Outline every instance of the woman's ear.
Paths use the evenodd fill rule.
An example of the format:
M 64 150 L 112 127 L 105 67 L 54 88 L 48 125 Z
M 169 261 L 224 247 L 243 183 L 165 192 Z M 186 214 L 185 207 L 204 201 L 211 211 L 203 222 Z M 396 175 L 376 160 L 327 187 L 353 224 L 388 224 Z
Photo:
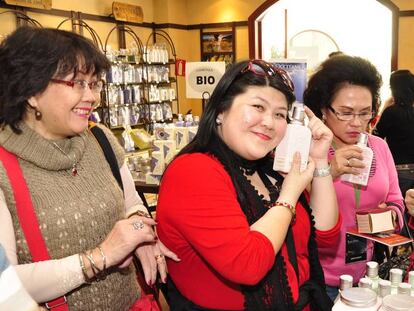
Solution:
M 323 108 L 322 110 L 321 108 L 322 116 L 322 121 L 325 121 L 326 119 L 327 110 L 329 110 L 327 108 Z
M 34 97 L 36 96 L 31 96 L 27 101 L 30 107 L 36 110 L 37 106 L 38 108 L 38 103 L 36 98 Z
M 223 120 L 223 116 L 222 113 L 220 114 L 216 117 L 215 123 L 216 121 L 216 125 L 221 125 Z
M 27 100 L 28 102 L 29 107 L 34 111 L 34 115 L 36 120 L 39 121 L 42 119 L 42 114 L 38 109 L 38 103 L 37 99 L 33 96 Z

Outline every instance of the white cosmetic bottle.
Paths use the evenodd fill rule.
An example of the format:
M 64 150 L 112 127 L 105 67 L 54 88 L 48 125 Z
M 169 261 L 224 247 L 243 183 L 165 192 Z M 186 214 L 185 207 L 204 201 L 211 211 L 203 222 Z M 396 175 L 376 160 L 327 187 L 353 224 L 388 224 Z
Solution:
M 301 156 L 301 160 L 300 171 L 302 172 L 306 169 L 308 160 L 311 141 L 311 131 L 304 123 L 305 113 L 303 105 L 295 105 L 293 109 L 291 123 L 287 125 L 287 128 L 284 137 L 276 148 L 273 169 L 277 171 L 288 173 L 291 168 L 295 152 L 299 152 Z
M 358 175 L 350 174 L 344 174 L 340 176 L 341 180 L 355 184 L 366 186 L 368 182 L 371 167 L 373 156 L 373 152 L 367 145 L 368 139 L 368 135 L 364 133 L 360 133 L 356 146 L 360 147 L 362 150 L 363 164 L 364 162 L 365 168 L 359 169 L 360 173 Z

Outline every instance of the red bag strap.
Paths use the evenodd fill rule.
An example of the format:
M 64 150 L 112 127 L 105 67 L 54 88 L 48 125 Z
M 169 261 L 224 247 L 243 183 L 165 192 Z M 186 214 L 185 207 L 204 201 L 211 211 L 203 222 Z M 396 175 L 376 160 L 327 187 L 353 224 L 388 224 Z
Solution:
M 39 224 L 34 210 L 30 194 L 20 166 L 16 156 L 0 146 L 0 161 L 1 161 L 9 179 L 16 205 L 17 214 L 30 251 L 34 262 L 48 260 L 50 259 L 46 245 L 40 230 Z M 46 303 L 46 308 L 56 311 L 69 311 L 66 298 L 67 297 L 63 296 Z

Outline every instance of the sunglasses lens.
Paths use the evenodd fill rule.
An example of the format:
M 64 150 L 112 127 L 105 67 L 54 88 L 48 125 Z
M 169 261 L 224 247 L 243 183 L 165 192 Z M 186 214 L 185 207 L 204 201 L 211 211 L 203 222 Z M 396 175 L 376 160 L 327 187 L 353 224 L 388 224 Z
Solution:
M 264 69 L 259 65 L 252 62 L 252 63 L 249 64 L 250 70 L 251 71 L 257 75 L 264 76 L 266 75 L 266 73 Z
M 283 81 L 283 82 L 292 92 L 294 91 L 294 87 L 293 83 L 291 79 L 286 71 L 273 65 L 262 60 L 253 60 L 249 62 L 248 67 L 241 71 L 243 72 L 250 71 L 257 75 L 262 76 L 270 76 L 268 77 L 275 76 L 280 77 Z

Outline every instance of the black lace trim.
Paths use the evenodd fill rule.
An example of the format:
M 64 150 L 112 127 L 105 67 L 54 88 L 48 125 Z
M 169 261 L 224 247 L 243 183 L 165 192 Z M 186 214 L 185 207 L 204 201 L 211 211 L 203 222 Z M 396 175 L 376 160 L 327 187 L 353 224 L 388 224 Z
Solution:
M 273 160 L 269 156 L 257 161 L 250 161 L 255 163 L 254 168 L 268 189 L 271 198 L 268 203 L 258 192 L 246 177 L 245 171 L 240 164 L 240 157 L 236 155 L 223 143 L 219 143 L 211 149 L 210 153 L 221 162 L 233 181 L 241 208 L 247 219 L 249 224 L 252 224 L 264 215 L 268 210 L 269 204 L 271 204 L 279 197 L 279 186 L 283 181 L 283 177 L 272 169 Z M 285 260 L 289 258 L 283 258 L 280 252 L 276 255 L 274 265 L 262 280 L 257 284 L 253 286 L 240 285 L 245 301 L 245 310 L 250 311 L 256 310 L 267 311 L 292 311 L 297 309 L 293 301 L 293 297 L 287 276 L 287 270 Z M 313 218 L 309 206 L 302 196 L 302 204 L 310 217 L 311 225 L 311 233 L 308 244 L 309 253 L 310 279 L 314 281 L 322 287 L 324 286 L 323 272 L 318 259 L 315 237 L 315 231 Z M 311 311 L 330 310 L 330 307 L 324 308 L 320 306 L 312 306 L 311 302 Z M 271 187 L 269 177 L 273 178 L 277 181 L 275 186 Z

